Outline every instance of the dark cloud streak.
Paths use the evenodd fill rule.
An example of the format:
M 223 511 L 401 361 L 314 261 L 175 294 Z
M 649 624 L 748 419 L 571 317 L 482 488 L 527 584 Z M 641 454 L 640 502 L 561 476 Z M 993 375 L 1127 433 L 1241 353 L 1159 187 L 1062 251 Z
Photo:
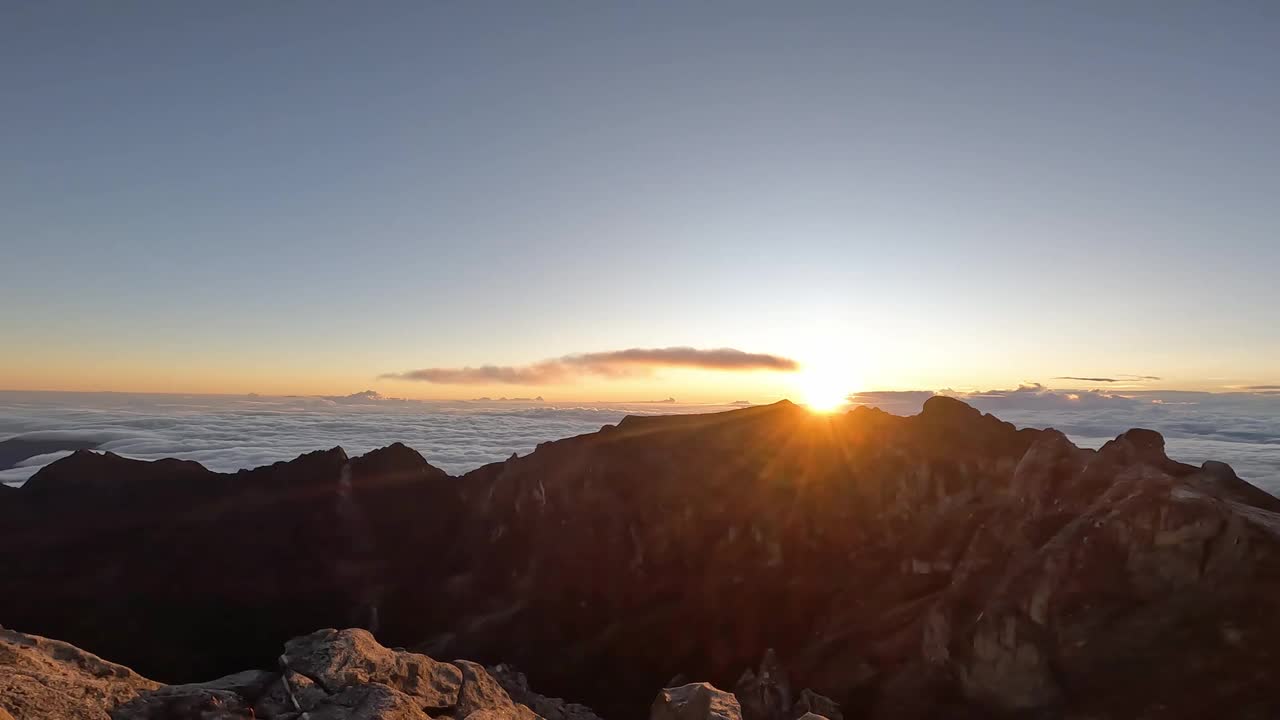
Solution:
M 1120 375 L 1116 377 L 1094 377 L 1072 376 L 1057 376 L 1051 379 L 1058 380 L 1068 380 L 1088 382 L 1110 383 L 1142 381 L 1158 381 L 1162 379 L 1158 376 L 1146 375 Z
M 380 378 L 413 380 L 441 384 L 481 385 L 486 384 L 540 385 L 567 381 L 580 376 L 591 375 L 609 378 L 628 377 L 647 374 L 656 368 L 690 368 L 718 371 L 742 371 L 761 370 L 791 372 L 798 369 L 798 363 L 790 358 L 765 353 L 750 353 L 731 348 L 699 349 L 688 347 L 668 347 L 664 348 L 633 348 L 619 351 L 573 354 L 524 366 L 501 366 L 489 365 L 455 368 L 424 368 L 398 373 L 385 373 Z

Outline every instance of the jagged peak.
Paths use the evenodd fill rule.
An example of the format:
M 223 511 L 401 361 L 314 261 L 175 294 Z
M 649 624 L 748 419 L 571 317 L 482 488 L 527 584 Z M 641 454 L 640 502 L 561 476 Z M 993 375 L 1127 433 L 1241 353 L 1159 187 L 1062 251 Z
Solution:
M 972 420 L 982 416 L 982 412 L 967 403 L 956 398 L 944 395 L 933 395 L 924 402 L 920 415 L 925 418 L 948 421 L 957 419 Z
M 449 478 L 448 473 L 430 464 L 420 453 L 401 442 L 395 442 L 390 445 L 372 450 L 351 460 L 350 464 L 353 474 L 353 479 L 358 483 L 374 482 L 372 483 L 414 481 L 429 478 Z
M 397 441 L 387 446 L 376 448 L 362 455 L 352 458 L 352 462 L 358 462 L 367 464 L 409 466 L 413 467 L 430 466 L 426 459 L 417 451 L 401 442 Z
M 309 466 L 316 464 L 330 464 L 339 465 L 347 463 L 350 459 L 344 448 L 340 446 L 335 446 L 331 448 L 304 453 L 291 460 L 277 462 L 272 465 Z

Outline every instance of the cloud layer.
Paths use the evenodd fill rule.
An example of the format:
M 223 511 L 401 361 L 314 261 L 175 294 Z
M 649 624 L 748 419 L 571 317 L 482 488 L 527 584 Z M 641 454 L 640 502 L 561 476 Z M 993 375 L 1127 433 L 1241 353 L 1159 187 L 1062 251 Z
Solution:
M 699 349 L 688 347 L 634 348 L 619 351 L 573 354 L 524 366 L 502 366 L 490 365 L 455 368 L 427 368 L 384 374 L 383 378 L 404 379 L 440 384 L 482 385 L 488 384 L 543 385 L 565 382 L 586 375 L 610 378 L 628 377 L 647 374 L 657 368 L 691 368 L 716 371 L 741 371 L 762 370 L 790 372 L 799 369 L 798 362 L 786 357 L 761 353 L 750 353 L 731 348 Z
M 198 461 L 210 469 L 227 472 L 290 459 L 311 450 L 341 446 L 352 456 L 400 441 L 419 451 L 430 463 L 457 475 L 485 464 L 532 451 L 538 443 L 591 432 L 629 415 L 717 411 L 728 407 L 671 403 L 556 404 L 541 402 L 436 402 L 386 398 L 368 391 L 347 396 L 309 397 L 138 395 L 110 393 L 40 393 L 0 392 L 0 440 L 11 438 L 92 440 L 102 449 L 138 459 L 180 458 Z M 42 466 L 70 453 L 62 452 L 25 460 L 16 467 L 0 472 L 0 482 L 21 483 Z
M 629 414 L 662 414 L 718 411 L 731 407 L 666 403 L 598 403 L 565 405 L 548 402 L 436 402 L 389 399 L 368 391 L 345 397 L 254 397 L 0 392 L 0 441 L 15 436 L 37 439 L 88 439 L 117 454 L 143 459 L 174 457 L 195 460 L 217 471 L 232 471 L 289 459 L 315 449 L 341 446 L 354 456 L 399 440 L 418 450 L 433 464 L 455 475 L 533 448 L 537 443 L 594 431 Z M 1097 390 L 1059 390 L 1032 383 L 1012 389 L 967 393 L 946 392 L 1022 427 L 1056 427 L 1082 446 L 1096 447 L 1131 427 L 1149 427 L 1165 435 L 1169 456 L 1195 465 L 1212 458 L 1230 463 L 1242 477 L 1280 494 L 1280 396 L 1263 392 L 1216 393 L 1155 391 L 1119 393 Z M 902 415 L 917 413 L 932 391 L 862 393 L 851 400 Z M 66 452 L 30 458 L 0 473 L 0 482 L 19 483 Z

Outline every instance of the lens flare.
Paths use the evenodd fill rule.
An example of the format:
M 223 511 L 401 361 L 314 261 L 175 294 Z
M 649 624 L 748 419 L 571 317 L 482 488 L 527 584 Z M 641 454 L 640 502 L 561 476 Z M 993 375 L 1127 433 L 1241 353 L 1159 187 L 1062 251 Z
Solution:
M 801 402 L 814 412 L 826 413 L 835 412 L 848 404 L 848 398 L 852 391 L 853 384 L 847 374 L 831 370 L 808 369 L 804 371 L 797 380 Z

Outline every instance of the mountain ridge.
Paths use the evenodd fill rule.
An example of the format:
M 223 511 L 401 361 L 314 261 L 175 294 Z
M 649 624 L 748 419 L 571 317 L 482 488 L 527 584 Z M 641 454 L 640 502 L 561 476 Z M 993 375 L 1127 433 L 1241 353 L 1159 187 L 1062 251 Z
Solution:
M 429 654 L 517 664 L 537 687 L 585 702 L 609 717 L 637 716 L 656 688 L 678 673 L 729 688 L 772 647 L 795 680 L 843 703 L 848 717 L 927 717 L 946 703 L 981 712 L 1091 713 L 1095 717 L 1134 717 L 1175 695 L 1186 716 L 1228 703 L 1265 712 L 1278 708 L 1262 688 L 1280 675 L 1274 651 L 1280 628 L 1263 610 L 1267 594 L 1280 588 L 1280 502 L 1212 461 L 1199 468 L 1166 458 L 1160 434 L 1136 428 L 1094 450 L 1077 448 L 1058 431 L 1021 429 L 951 398 L 934 397 L 913 417 L 864 408 L 825 417 L 786 402 L 698 416 L 637 416 L 452 478 L 400 443 L 351 459 L 339 448 L 239 473 L 219 474 L 177 460 L 148 463 L 82 451 L 44 468 L 21 489 L 0 496 L 0 515 L 17 539 L 0 552 L 14 591 L 0 599 L 0 623 L 67 640 L 162 680 L 183 681 L 264 664 L 281 641 L 319 627 L 368 626 L 387 644 L 418 647 Z M 1180 660 L 1172 641 L 1199 643 L 1197 662 Z M 47 564 L 63 567 L 63 582 L 50 582 Z M 1184 687 L 1168 688 L 1159 678 L 1185 676 Z M 91 489 L 78 507 L 74 483 Z

